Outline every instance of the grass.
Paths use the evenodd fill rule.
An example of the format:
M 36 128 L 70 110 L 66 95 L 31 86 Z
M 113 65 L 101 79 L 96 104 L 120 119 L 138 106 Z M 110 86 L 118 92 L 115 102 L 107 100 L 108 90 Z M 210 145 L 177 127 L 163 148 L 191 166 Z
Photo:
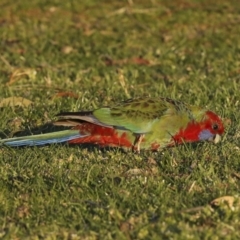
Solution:
M 0 77 L 1 135 L 11 136 L 17 131 L 32 129 L 53 120 L 55 115 L 60 111 L 83 109 L 87 110 L 105 105 L 110 105 L 130 97 L 145 96 L 166 96 L 211 109 L 219 113 L 225 120 L 227 127 L 222 142 L 216 145 L 205 143 L 181 146 L 158 153 L 143 152 L 139 155 L 123 152 L 118 149 L 102 150 L 95 148 L 88 148 L 53 145 L 39 148 L 0 148 L 0 238 L 5 239 L 239 239 L 240 217 L 240 160 L 239 138 L 240 100 L 240 42 L 239 38 L 240 26 L 240 6 L 238 1 L 181 0 L 171 1 L 156 0 L 148 1 L 139 0 L 129 1 L 98 1 L 92 0 L 78 1 L 9 1 L 1 0 L 0 27 L 1 40 L 0 47 Z M 225 203 L 211 203 L 215 198 L 230 196 Z M 2 102 L 8 98 L 12 105 L 7 107 Z M 23 101 L 11 99 L 22 96 Z

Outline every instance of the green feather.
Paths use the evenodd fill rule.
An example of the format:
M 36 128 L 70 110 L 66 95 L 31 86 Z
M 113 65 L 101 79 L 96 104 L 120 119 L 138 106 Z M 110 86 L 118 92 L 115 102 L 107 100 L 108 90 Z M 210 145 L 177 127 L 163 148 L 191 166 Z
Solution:
M 158 127 L 160 125 L 173 125 L 174 129 L 178 129 L 183 124 L 179 123 L 180 119 L 185 125 L 190 120 L 195 120 L 195 113 L 199 113 L 199 108 L 194 109 L 191 107 L 181 102 L 166 98 L 140 98 L 136 99 L 131 99 L 124 102 L 112 108 L 101 108 L 94 111 L 93 114 L 99 121 L 105 124 L 111 125 L 121 129 L 126 129 L 138 134 L 145 134 L 153 131 L 155 127 Z M 168 127 L 164 127 L 162 130 L 166 129 Z M 170 120 L 173 116 L 174 120 Z M 177 120 L 177 123 L 173 122 Z M 164 119 L 164 123 L 160 124 L 162 123 Z

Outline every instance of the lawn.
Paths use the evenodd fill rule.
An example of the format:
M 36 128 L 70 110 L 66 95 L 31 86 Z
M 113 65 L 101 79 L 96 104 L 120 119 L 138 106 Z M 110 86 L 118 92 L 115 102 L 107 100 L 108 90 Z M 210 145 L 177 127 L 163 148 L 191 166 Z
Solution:
M 23 133 L 48 132 L 52 130 L 45 126 L 55 119 L 55 115 L 61 111 L 88 110 L 107 105 L 112 105 L 126 99 L 142 96 L 158 96 L 169 97 L 213 110 L 223 118 L 226 130 L 221 142 L 215 145 L 207 142 L 194 144 L 188 144 L 158 152 L 141 151 L 140 155 L 115 149 L 61 145 L 38 147 L 16 148 L 0 147 L 0 239 L 191 239 L 240 239 L 240 127 L 240 5 L 238 0 L 177 0 L 173 1 L 155 0 L 148 1 L 142 0 L 115 1 L 101 0 L 62 1 L 58 0 L 44 1 L 39 0 L 27 1 L 0 0 L 0 29 L 0 137 L 4 138 Z

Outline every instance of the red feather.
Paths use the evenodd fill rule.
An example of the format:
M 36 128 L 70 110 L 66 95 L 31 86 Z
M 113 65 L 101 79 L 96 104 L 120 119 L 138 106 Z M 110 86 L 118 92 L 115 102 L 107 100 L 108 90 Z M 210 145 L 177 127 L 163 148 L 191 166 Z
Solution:
M 101 126 L 90 123 L 85 123 L 74 127 L 75 130 L 78 129 L 81 135 L 89 135 L 85 137 L 83 137 L 69 141 L 69 143 L 80 144 L 80 143 L 84 143 L 97 144 L 103 146 L 117 146 L 128 147 L 128 148 L 132 147 L 132 143 L 127 138 L 127 133 L 125 132 L 119 132 L 115 129 Z

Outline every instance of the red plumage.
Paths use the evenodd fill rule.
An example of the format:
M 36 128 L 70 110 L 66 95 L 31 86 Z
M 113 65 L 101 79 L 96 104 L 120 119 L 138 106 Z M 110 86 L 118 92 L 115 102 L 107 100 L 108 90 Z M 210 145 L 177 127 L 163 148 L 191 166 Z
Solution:
M 78 125 L 73 128 L 75 130 L 79 130 L 79 132 L 81 136 L 81 138 L 74 139 L 69 141 L 70 144 L 80 144 L 84 143 L 95 144 L 102 146 L 117 146 L 128 147 L 128 148 L 132 146 L 132 144 L 127 138 L 127 133 L 125 132 L 117 131 L 116 129 L 97 125 L 90 123 L 83 123 L 80 125 Z

